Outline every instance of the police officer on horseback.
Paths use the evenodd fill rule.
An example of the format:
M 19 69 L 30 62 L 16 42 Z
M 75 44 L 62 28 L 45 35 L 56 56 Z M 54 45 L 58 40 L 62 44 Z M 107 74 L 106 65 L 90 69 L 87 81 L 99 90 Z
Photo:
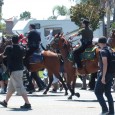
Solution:
M 38 32 L 37 32 L 35 24 L 30 24 L 29 26 L 29 30 L 30 30 L 27 37 L 28 42 L 27 45 L 28 49 L 26 53 L 25 59 L 26 60 L 24 61 L 27 68 L 29 65 L 29 58 L 35 51 L 39 50 L 39 46 L 41 41 L 40 33 Z
M 93 36 L 93 32 L 90 28 L 89 25 L 90 23 L 88 19 L 84 19 L 82 22 L 82 26 L 83 28 L 79 30 L 77 34 L 75 34 L 72 36 L 70 37 L 73 37 L 81 35 L 82 36 L 81 40 L 82 46 L 80 46 L 77 50 L 76 48 L 73 52 L 73 55 L 75 63 L 75 67 L 79 69 L 83 68 L 82 67 L 80 56 L 81 53 L 85 51 L 85 50 L 88 46 L 92 45 Z

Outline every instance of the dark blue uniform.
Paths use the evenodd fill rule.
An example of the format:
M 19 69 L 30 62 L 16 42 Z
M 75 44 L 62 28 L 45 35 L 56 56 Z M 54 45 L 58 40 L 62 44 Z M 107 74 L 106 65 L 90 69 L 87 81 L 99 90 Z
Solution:
M 29 58 L 33 53 L 39 49 L 39 45 L 41 41 L 40 33 L 38 32 L 34 29 L 32 30 L 28 33 L 27 39 L 28 37 L 28 42 L 27 46 L 28 44 L 28 49 L 26 53 L 25 62 L 26 67 L 30 66 L 29 65 Z

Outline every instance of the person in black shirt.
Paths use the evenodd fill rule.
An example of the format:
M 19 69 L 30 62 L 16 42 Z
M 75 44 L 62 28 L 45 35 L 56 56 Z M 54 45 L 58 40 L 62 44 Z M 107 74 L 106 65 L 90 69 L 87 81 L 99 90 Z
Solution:
M 111 92 L 111 88 L 113 80 L 113 73 L 111 73 L 107 70 L 109 70 L 110 59 L 109 61 L 110 57 L 109 59 L 110 54 L 109 56 L 109 50 L 110 52 L 111 48 L 107 46 L 106 41 L 107 43 L 107 38 L 105 37 L 100 37 L 98 41 L 98 45 L 99 45 L 101 49 L 100 48 L 99 63 L 100 71 L 98 73 L 97 80 L 94 91 L 95 91 L 95 94 L 97 98 L 102 109 L 102 114 L 109 115 L 114 115 L 114 105 L 113 98 Z M 107 97 L 109 109 L 107 106 L 105 100 L 103 96 L 104 92 L 106 97 Z
M 24 61 L 27 68 L 29 65 L 29 58 L 35 51 L 39 50 L 39 46 L 41 41 L 40 33 L 38 32 L 37 31 L 35 25 L 36 24 L 30 24 L 29 26 L 29 30 L 30 30 L 27 37 L 28 42 L 27 43 L 28 50 L 27 50 L 25 58 L 25 61 Z
M 85 50 L 88 46 L 92 45 L 93 36 L 93 32 L 89 27 L 89 23 L 90 23 L 88 19 L 84 19 L 82 22 L 82 24 L 83 28 L 78 31 L 79 32 L 69 37 L 72 38 L 73 38 L 73 37 L 81 35 L 82 36 L 81 40 L 82 46 L 81 46 L 77 49 L 74 50 L 73 53 L 75 63 L 78 63 L 76 64 L 78 65 L 75 64 L 75 67 L 78 67 L 78 69 L 81 69 L 82 67 L 80 56 L 81 53 L 85 51 Z
M 5 100 L 0 102 L 1 105 L 5 107 L 7 107 L 7 104 L 10 98 L 15 91 L 16 90 L 18 94 L 20 94 L 23 98 L 25 102 L 25 104 L 19 108 L 24 108 L 29 109 L 31 108 L 31 104 L 30 104 L 27 96 L 25 87 L 23 85 L 23 79 L 22 81 L 23 73 L 23 68 L 24 70 L 23 62 L 23 58 L 25 55 L 25 51 L 23 47 L 19 46 L 18 41 L 19 39 L 17 35 L 15 35 L 12 37 L 12 41 L 13 45 L 11 45 L 7 46 L 3 54 L 0 54 L 1 55 L 2 55 L 7 57 L 7 65 L 10 72 L 11 73 L 10 78 L 8 85 L 8 91 L 6 97 L 6 99 Z

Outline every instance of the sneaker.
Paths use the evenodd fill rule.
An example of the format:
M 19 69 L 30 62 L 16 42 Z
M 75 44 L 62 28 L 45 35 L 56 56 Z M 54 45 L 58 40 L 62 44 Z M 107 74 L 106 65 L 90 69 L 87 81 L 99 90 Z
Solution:
M 22 109 L 31 109 L 31 104 L 26 104 L 26 103 L 22 106 L 19 107 Z
M 4 106 L 2 107 L 7 107 L 7 102 L 5 102 L 5 99 L 4 101 L 0 101 L 0 105 Z
M 0 94 L 5 94 L 5 93 L 4 89 L 1 89 Z
M 83 87 L 79 90 L 86 90 L 88 88 L 83 88 Z
M 109 115 L 108 112 L 103 112 L 99 115 Z

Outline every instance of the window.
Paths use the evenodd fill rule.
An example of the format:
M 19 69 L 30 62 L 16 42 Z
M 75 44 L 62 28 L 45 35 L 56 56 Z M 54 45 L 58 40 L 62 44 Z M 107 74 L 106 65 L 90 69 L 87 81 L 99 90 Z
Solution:
M 35 23 L 35 27 L 36 29 L 40 29 L 40 24 L 39 23 Z
M 44 31 L 44 36 L 47 36 L 52 33 L 52 36 L 54 36 L 60 32 L 61 34 L 62 30 L 62 27 L 53 27 L 49 28 L 45 28 Z

